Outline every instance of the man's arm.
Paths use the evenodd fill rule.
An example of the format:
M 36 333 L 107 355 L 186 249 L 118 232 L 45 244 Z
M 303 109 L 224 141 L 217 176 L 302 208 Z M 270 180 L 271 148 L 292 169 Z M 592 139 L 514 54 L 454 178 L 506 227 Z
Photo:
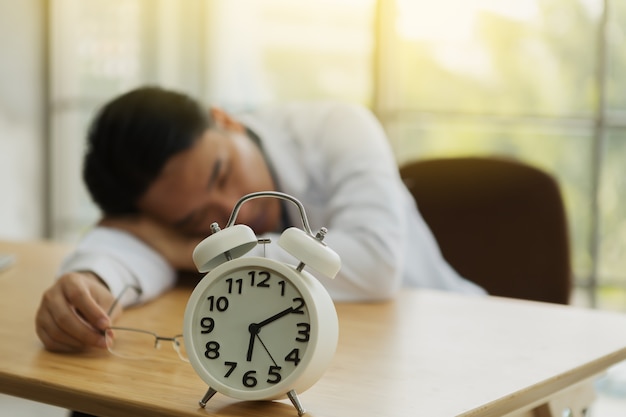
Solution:
M 135 215 L 137 216 L 101 219 L 99 226 L 112 228 L 128 232 L 142 241 L 160 254 L 174 269 L 184 271 L 197 271 L 192 258 L 193 251 L 203 238 L 190 236 L 183 233 L 148 217 L 144 215 Z
M 103 330 L 111 325 L 113 318 L 120 314 L 123 306 L 148 300 L 161 294 L 174 284 L 176 277 L 175 269 L 161 254 L 129 231 L 116 228 L 99 226 L 89 232 L 81 241 L 75 251 L 68 256 L 61 265 L 58 280 L 44 293 L 36 317 L 36 329 L 39 337 L 47 349 L 55 351 L 69 352 L 82 350 L 88 347 L 106 347 Z M 106 313 L 116 297 L 129 285 L 140 288 L 142 294 L 136 299 L 125 298 L 110 318 Z M 168 254 L 185 259 L 184 248 L 179 252 L 174 251 L 173 246 Z M 145 226 L 133 231 L 146 230 Z M 196 246 L 191 241 L 188 246 Z M 191 263 L 191 252 L 188 257 Z
M 141 289 L 141 294 L 137 300 L 125 300 L 126 304 L 133 302 L 143 302 L 156 297 L 174 285 L 176 280 L 176 270 L 160 253 L 142 240 L 127 231 L 115 228 L 99 226 L 90 231 L 81 241 L 75 251 L 66 258 L 61 266 L 60 275 L 78 271 L 88 271 L 93 273 L 101 279 L 108 287 L 115 297 L 127 286 L 131 285 Z

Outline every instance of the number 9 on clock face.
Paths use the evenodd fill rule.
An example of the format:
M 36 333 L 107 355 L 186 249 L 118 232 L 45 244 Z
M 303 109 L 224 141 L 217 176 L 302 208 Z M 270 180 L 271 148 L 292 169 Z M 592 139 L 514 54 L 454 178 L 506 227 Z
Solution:
M 293 388 L 301 392 L 308 388 L 319 378 L 331 359 L 336 347 L 338 330 L 336 315 L 332 301 L 319 281 L 305 271 L 297 271 L 294 267 L 265 258 L 239 258 L 227 262 L 212 270 L 198 285 L 191 296 L 185 313 L 184 328 L 184 341 L 190 361 L 201 378 L 214 389 L 235 398 L 252 400 L 282 398 Z

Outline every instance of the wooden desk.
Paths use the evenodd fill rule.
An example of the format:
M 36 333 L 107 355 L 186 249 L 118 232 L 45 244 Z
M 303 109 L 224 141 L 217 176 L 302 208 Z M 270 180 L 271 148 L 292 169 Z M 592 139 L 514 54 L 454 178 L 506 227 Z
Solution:
M 587 389 L 590 379 L 612 365 L 626 358 L 626 315 L 496 298 L 472 298 L 427 291 L 404 291 L 395 302 L 344 304 L 337 305 L 340 322 L 340 337 L 338 350 L 330 369 L 316 385 L 299 396 L 311 416 L 494 416 L 561 416 L 561 408 L 569 404 L 582 409 L 590 400 Z M 45 243 L 0 243 L 0 252 L 16 253 L 18 262 L 10 270 L 0 273 L 0 392 L 104 416 L 295 416 L 296 412 L 288 402 L 239 402 L 218 394 L 201 410 L 196 404 L 207 388 L 188 364 L 178 361 L 168 345 L 159 360 L 133 361 L 110 356 L 105 350 L 76 355 L 53 354 L 44 350 L 34 331 L 34 316 L 42 292 L 52 283 L 54 273 L 67 248 Z M 191 288 L 177 288 L 155 302 L 126 312 L 119 323 L 156 331 L 164 336 L 180 332 L 183 312 Z

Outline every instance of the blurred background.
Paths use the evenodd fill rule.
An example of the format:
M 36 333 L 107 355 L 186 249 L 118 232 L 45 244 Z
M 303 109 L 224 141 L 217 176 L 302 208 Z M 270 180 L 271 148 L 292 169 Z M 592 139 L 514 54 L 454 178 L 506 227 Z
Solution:
M 156 84 L 185 91 L 208 104 L 235 111 L 284 100 L 330 98 L 363 104 L 373 110 L 385 128 L 399 164 L 421 157 L 507 154 L 553 173 L 560 183 L 568 211 L 576 285 L 575 303 L 600 308 L 626 311 L 626 4 L 621 0 L 107 0 L 0 0 L 0 239 L 46 238 L 73 243 L 99 217 L 82 184 L 81 167 L 86 126 L 96 109 L 113 96 L 142 84 Z

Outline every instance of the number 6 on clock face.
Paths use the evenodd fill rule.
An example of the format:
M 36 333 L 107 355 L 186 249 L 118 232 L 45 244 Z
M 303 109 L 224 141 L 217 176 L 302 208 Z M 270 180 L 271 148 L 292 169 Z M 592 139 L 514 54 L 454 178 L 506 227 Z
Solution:
M 252 400 L 282 398 L 292 389 L 301 392 L 307 389 L 319 378 L 333 356 L 337 341 L 338 326 L 334 306 L 326 291 L 318 281 L 305 271 L 265 258 L 238 258 L 218 266 L 198 284 L 191 297 L 185 313 L 185 343 L 190 360 L 200 377 L 215 390 L 235 398 Z

